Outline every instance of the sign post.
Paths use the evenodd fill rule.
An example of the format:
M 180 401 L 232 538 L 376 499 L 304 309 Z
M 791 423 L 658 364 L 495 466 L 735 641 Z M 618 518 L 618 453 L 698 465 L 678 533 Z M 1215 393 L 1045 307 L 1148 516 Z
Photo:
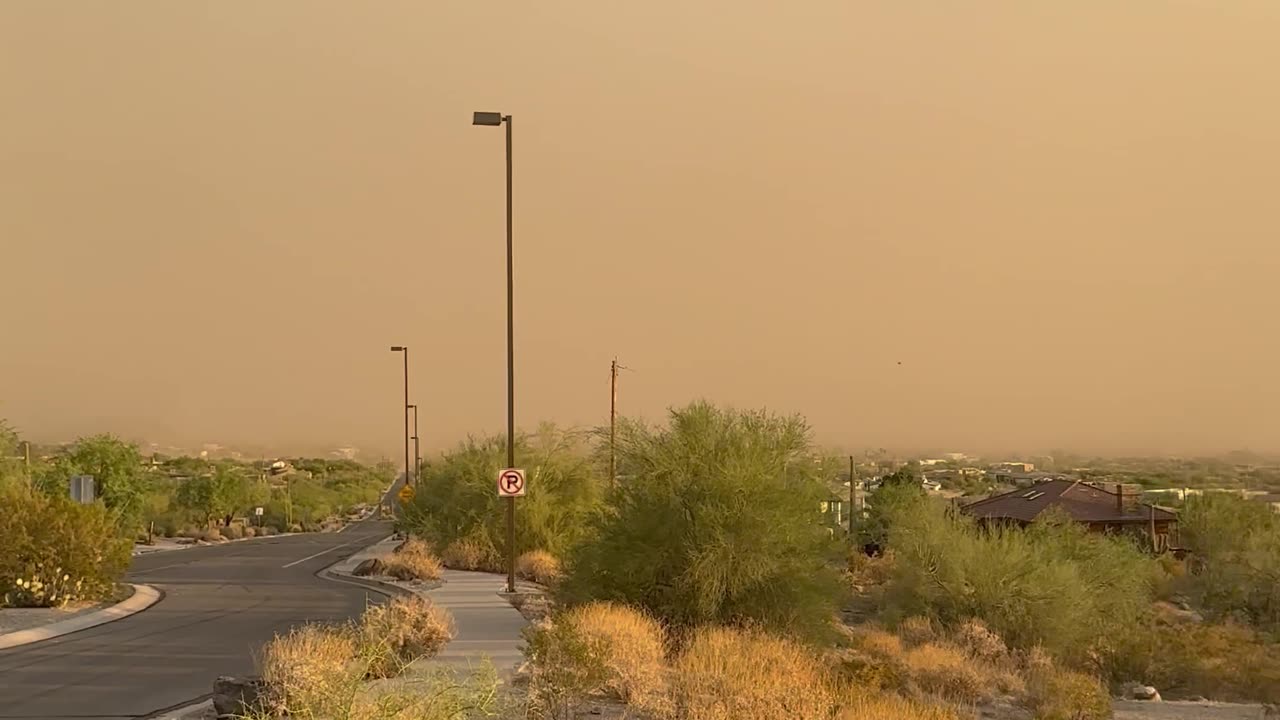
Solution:
M 507 468 L 499 472 L 497 480 L 497 488 L 499 497 L 505 499 L 507 506 L 507 516 L 508 592 L 515 593 L 515 575 L 516 553 L 514 519 L 516 498 L 525 496 L 526 484 L 524 470 L 516 468 Z
M 86 504 L 90 504 L 94 502 L 96 497 L 94 476 L 89 475 L 78 475 L 70 477 L 70 495 L 73 500 L 79 503 Z

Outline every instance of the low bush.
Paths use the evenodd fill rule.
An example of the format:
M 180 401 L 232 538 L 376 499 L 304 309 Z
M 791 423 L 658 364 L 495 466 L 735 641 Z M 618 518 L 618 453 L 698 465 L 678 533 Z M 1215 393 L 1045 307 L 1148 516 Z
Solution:
M 1112 704 L 1107 688 L 1095 677 L 1081 673 L 1062 669 L 1033 674 L 1029 686 L 1029 705 L 1036 714 L 1037 720 L 1104 720 L 1112 717 Z
M 897 634 L 902 642 L 910 646 L 915 646 L 935 641 L 938 637 L 938 628 L 931 618 L 927 616 L 913 616 L 903 620 L 896 629 Z
M 378 678 L 392 677 L 401 674 L 407 666 L 417 660 L 436 656 L 455 635 L 453 619 L 449 612 L 424 596 L 413 595 L 395 598 L 385 605 L 370 606 L 364 613 L 358 625 L 358 636 L 360 640 L 360 656 L 366 667 L 366 676 Z
M 226 538 L 218 528 L 208 528 L 199 533 L 198 538 L 204 542 L 215 543 L 225 542 Z
M 809 649 L 792 641 L 752 631 L 724 628 L 707 628 L 696 631 L 674 664 L 671 682 L 675 717 L 685 720 L 775 720 L 779 718 L 826 718 L 832 706 L 827 674 L 819 660 Z
M 854 690 L 845 694 L 839 704 L 835 720 L 961 720 L 961 716 L 952 708 L 909 700 L 895 694 L 868 694 L 864 691 Z
M 1280 703 L 1280 647 L 1249 627 L 1231 623 L 1221 624 L 1195 622 L 1166 616 L 1158 619 L 1141 640 L 1149 641 L 1139 649 L 1140 659 L 1128 678 L 1155 685 L 1167 699 L 1199 696 L 1221 701 Z
M 14 487 L 0 494 L 0 562 L 0 605 L 31 607 L 60 607 L 72 602 L 110 599 L 130 560 L 131 541 L 118 535 L 118 526 L 108 510 L 100 504 L 81 505 L 63 497 L 53 497 L 22 487 Z
M 417 539 L 410 539 L 395 552 L 380 558 L 383 564 L 383 572 L 387 575 L 403 581 L 435 581 L 440 579 L 442 574 L 442 564 L 425 543 Z
M 226 539 L 231 540 L 236 540 L 244 538 L 246 535 L 244 526 L 237 524 L 232 524 L 221 529 L 221 532 Z
M 665 693 L 664 670 L 665 636 L 662 628 L 653 618 L 641 611 L 609 603 L 594 603 L 568 611 L 562 620 L 572 628 L 598 656 L 604 670 L 603 688 L 622 701 L 640 708 L 654 708 L 660 706 L 659 700 Z
M 308 623 L 276 637 L 265 645 L 259 659 L 259 669 L 266 686 L 264 710 L 275 715 L 301 718 L 338 717 L 338 713 L 352 705 L 361 678 L 351 670 L 357 654 L 357 643 L 354 634 L 346 629 Z
M 494 572 L 502 572 L 501 564 L 496 549 L 480 539 L 460 539 L 449 543 L 441 553 L 441 559 L 445 567 L 457 570 Z
M 526 580 L 547 586 L 555 584 L 562 576 L 560 563 L 554 556 L 544 551 L 536 550 L 525 553 L 517 559 L 516 572 L 519 577 Z
M 968 655 L 973 658 L 990 663 L 1000 662 L 1008 658 L 1009 651 L 1002 638 L 996 633 L 988 628 L 980 619 L 970 619 L 959 624 L 952 633 L 952 641 Z
M 988 694 L 988 678 L 981 673 L 978 665 L 958 649 L 943 645 L 925 644 L 907 651 L 903 661 L 911 678 L 918 687 L 925 692 L 956 703 L 969 704 L 976 702 Z

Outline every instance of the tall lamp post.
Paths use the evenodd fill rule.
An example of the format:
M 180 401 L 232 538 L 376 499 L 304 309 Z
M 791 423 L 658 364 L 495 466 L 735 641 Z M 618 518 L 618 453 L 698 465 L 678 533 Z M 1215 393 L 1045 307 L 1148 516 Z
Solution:
M 406 485 L 411 485 L 413 481 L 411 475 L 409 441 L 410 443 L 409 424 L 409 381 L 408 346 L 393 346 L 389 349 L 393 352 L 399 352 L 403 354 L 404 364 L 404 443 L 405 463 Z
M 413 412 L 413 433 L 412 438 L 414 446 L 414 477 L 415 483 L 419 481 L 421 469 L 421 465 L 420 442 L 418 426 L 418 407 L 415 403 L 408 406 Z
M 496 112 L 474 112 L 472 125 L 497 127 L 505 123 L 506 155 L 506 217 L 507 281 L 507 358 L 508 392 L 507 468 L 515 467 L 514 446 L 514 379 L 513 324 L 513 235 L 512 212 L 512 116 Z M 508 593 L 515 593 L 515 497 L 507 497 Z

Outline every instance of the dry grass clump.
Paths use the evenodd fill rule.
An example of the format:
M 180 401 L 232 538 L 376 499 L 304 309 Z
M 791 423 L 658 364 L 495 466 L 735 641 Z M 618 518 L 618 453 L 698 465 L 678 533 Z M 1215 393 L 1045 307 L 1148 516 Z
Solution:
M 284 635 L 278 635 L 264 646 L 259 661 L 261 673 L 267 687 L 264 700 L 270 713 L 295 717 L 331 716 L 349 705 L 354 688 L 351 669 L 357 650 L 356 638 L 344 629 L 314 624 L 309 624 L 294 629 Z
M 198 539 L 211 543 L 218 542 L 224 542 L 227 540 L 217 528 L 208 528 L 199 533 Z
M 1008 658 L 1009 650 L 1002 638 L 978 619 L 969 619 L 957 627 L 952 633 L 952 641 L 973 658 L 989 662 L 1000 662 Z
M 903 658 L 909 676 L 920 689 L 935 696 L 959 703 L 974 703 L 988 693 L 988 677 L 979 671 L 979 666 L 961 651 L 953 647 L 929 643 L 909 650 Z
M 425 581 L 439 580 L 442 573 L 442 563 L 432 552 L 426 543 L 417 539 L 409 539 L 397 551 L 381 558 L 384 572 L 389 576 L 404 581 L 418 580 Z
M 441 558 L 445 567 L 458 570 L 496 572 L 500 571 L 497 560 L 494 556 L 492 549 L 474 540 L 466 539 L 460 539 L 449 543 L 442 552 Z
M 535 550 L 523 554 L 517 559 L 516 572 L 520 578 L 543 585 L 549 586 L 555 584 L 563 575 L 560 562 L 556 557 L 545 551 Z
M 365 674 L 369 677 L 383 678 L 397 676 L 410 664 L 419 659 L 433 656 L 439 653 L 455 635 L 454 621 L 450 613 L 424 596 L 415 595 L 394 599 L 385 605 L 371 606 L 364 613 L 357 628 L 360 645 L 360 655 L 366 666 Z
M 1032 676 L 1029 686 L 1029 705 L 1038 720 L 1102 720 L 1112 717 L 1112 703 L 1107 689 L 1097 678 L 1077 672 L 1058 669 L 1039 672 Z
M 604 688 L 623 702 L 641 707 L 656 707 L 665 692 L 665 672 L 664 667 L 665 635 L 662 627 L 655 619 L 641 611 L 624 606 L 607 603 L 593 603 L 567 612 L 562 621 L 568 623 L 585 642 L 597 651 L 604 670 Z
M 233 524 L 224 527 L 221 532 L 228 540 L 235 540 L 242 539 L 245 535 L 244 526 L 237 524 Z
M 961 720 L 961 716 L 953 708 L 913 701 L 894 694 L 885 694 L 871 695 L 856 691 L 851 693 L 839 703 L 835 720 Z
M 791 641 L 754 632 L 727 628 L 710 628 L 697 631 L 674 664 L 671 684 L 674 716 L 686 720 L 775 720 L 779 718 L 822 718 L 827 716 L 832 705 L 826 674 L 819 659 L 804 647 Z
M 909 646 L 914 646 L 936 641 L 939 633 L 937 627 L 932 618 L 925 616 L 912 616 L 903 620 L 897 627 L 897 634 L 903 643 Z

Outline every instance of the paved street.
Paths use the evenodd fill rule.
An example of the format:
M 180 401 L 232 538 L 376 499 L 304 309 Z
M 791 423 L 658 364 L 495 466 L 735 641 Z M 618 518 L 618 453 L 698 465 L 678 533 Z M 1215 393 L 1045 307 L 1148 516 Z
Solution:
M 318 578 L 315 573 L 393 531 L 389 523 L 372 521 L 354 524 L 341 533 L 286 536 L 135 557 L 129 580 L 159 587 L 166 595 L 157 605 L 135 616 L 66 636 L 0 652 L 0 718 L 37 718 L 48 720 L 138 718 L 209 694 L 213 678 L 220 674 L 243 674 L 253 670 L 253 653 L 275 633 L 305 621 L 341 619 L 358 615 L 368 602 L 382 602 L 383 596 L 365 589 Z

